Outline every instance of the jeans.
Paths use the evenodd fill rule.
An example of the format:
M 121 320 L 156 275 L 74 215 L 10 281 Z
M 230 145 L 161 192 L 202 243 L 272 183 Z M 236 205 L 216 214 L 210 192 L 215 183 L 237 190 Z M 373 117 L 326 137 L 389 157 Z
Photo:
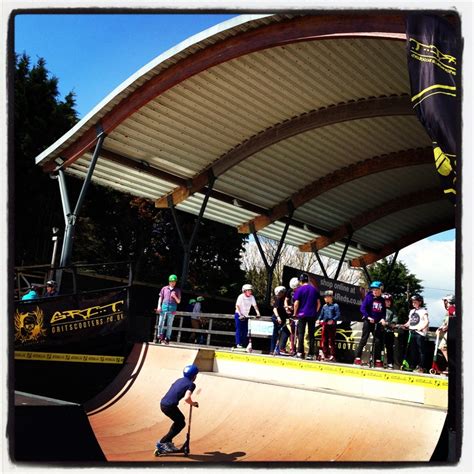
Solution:
M 314 332 L 315 334 L 316 317 L 304 317 L 298 319 L 297 328 L 298 339 L 298 343 L 297 352 L 303 354 L 304 352 L 304 338 L 306 326 L 307 324 L 308 328 L 309 342 L 308 356 L 314 356 L 315 337 Z
M 278 324 L 276 316 L 272 316 L 273 327 L 273 331 L 271 339 L 271 345 L 270 352 L 273 353 L 277 347 L 281 350 L 285 349 L 287 341 L 290 335 L 290 332 L 286 324 Z
M 168 433 L 161 438 L 160 443 L 165 443 L 172 442 L 173 438 L 183 430 L 186 425 L 184 416 L 177 406 L 172 406 L 160 405 L 161 411 L 173 421 L 173 423 Z
M 176 307 L 163 305 L 162 310 L 159 316 L 159 320 L 158 325 L 156 329 L 155 339 L 157 339 L 159 335 L 164 335 L 164 329 L 165 321 L 167 327 L 166 331 L 166 335 L 165 337 L 169 340 L 171 336 L 173 328 L 173 323 L 175 315 Z
M 322 341 L 321 339 L 322 350 L 325 357 L 331 356 L 335 357 L 336 353 L 335 341 L 336 333 L 336 323 L 330 324 L 323 322 L 322 325 Z
M 426 337 L 420 334 L 413 330 L 411 330 L 411 340 L 410 345 L 412 346 L 409 350 L 409 357 L 410 367 L 415 368 L 417 365 L 422 368 L 427 369 L 426 364 Z
M 242 319 L 244 320 L 239 319 L 238 313 L 235 313 L 235 323 L 236 327 L 235 332 L 235 339 L 236 345 L 246 346 L 248 343 L 248 318 Z

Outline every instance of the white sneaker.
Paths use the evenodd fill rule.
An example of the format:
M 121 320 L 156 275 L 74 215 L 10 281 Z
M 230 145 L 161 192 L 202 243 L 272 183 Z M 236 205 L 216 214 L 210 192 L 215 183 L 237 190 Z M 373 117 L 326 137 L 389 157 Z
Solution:
M 239 344 L 238 345 L 237 343 L 236 348 L 241 349 L 243 348 L 243 346 Z

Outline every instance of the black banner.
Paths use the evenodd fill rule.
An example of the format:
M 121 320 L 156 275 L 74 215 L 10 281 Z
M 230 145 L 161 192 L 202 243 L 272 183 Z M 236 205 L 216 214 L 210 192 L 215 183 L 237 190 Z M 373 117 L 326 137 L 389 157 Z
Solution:
M 327 290 L 332 290 L 334 293 L 334 302 L 339 304 L 341 311 L 341 317 L 342 321 L 361 321 L 360 306 L 366 293 L 365 288 L 328 278 L 308 272 L 305 272 L 288 266 L 284 266 L 283 271 L 283 281 L 287 288 L 289 287 L 289 280 L 294 277 L 298 277 L 303 273 L 307 273 L 311 281 L 319 290 L 322 293 Z
M 445 20 L 439 16 L 420 14 L 412 14 L 407 16 L 407 44 L 408 66 L 410 80 L 412 105 L 419 119 L 432 141 L 435 165 L 440 178 L 444 192 L 454 204 L 456 200 L 456 163 L 459 144 L 460 111 L 459 92 L 457 85 L 459 74 L 458 66 L 460 50 L 458 36 L 455 28 Z
M 37 346 L 64 345 L 75 342 L 83 342 L 96 337 L 108 335 L 124 329 L 128 313 L 127 304 L 127 289 L 122 289 L 75 295 L 68 295 L 17 302 L 15 306 L 14 321 L 15 350 Z

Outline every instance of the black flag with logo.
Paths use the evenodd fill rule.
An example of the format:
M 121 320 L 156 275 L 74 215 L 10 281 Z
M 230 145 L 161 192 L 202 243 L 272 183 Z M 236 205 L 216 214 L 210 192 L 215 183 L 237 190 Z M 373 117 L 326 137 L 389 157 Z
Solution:
M 408 65 L 411 89 L 411 101 L 418 118 L 427 132 L 433 143 L 434 160 L 442 185 L 445 194 L 451 198 L 451 202 L 456 203 L 456 162 L 460 147 L 459 139 L 460 135 L 460 111 L 459 90 L 457 86 L 459 79 L 459 66 L 460 41 L 455 28 L 443 18 L 434 15 L 412 14 L 407 16 L 407 43 Z

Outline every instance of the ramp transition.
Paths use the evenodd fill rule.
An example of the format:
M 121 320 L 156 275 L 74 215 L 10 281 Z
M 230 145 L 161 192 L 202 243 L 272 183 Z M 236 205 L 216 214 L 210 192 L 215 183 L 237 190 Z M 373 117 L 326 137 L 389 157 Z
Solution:
M 251 359 L 259 356 L 246 356 L 246 361 L 232 360 L 231 372 L 219 371 L 219 360 L 231 358 L 211 350 L 144 344 L 138 346 L 140 354 L 128 378 L 122 377 L 122 390 L 116 389 L 109 400 L 88 410 L 89 421 L 107 461 L 178 462 L 301 462 L 343 461 L 429 461 L 438 442 L 446 415 L 446 409 L 442 403 L 432 404 L 409 400 L 402 383 L 379 378 L 378 385 L 391 384 L 384 390 L 391 393 L 391 397 L 380 396 L 380 387 L 373 398 L 361 388 L 360 394 L 341 390 L 345 380 L 339 380 L 335 390 L 330 389 L 328 379 L 322 389 L 314 381 L 317 371 L 307 370 L 307 364 L 318 364 L 314 362 L 298 362 L 302 367 L 278 367 L 277 359 L 271 358 L 271 377 L 266 381 L 262 368 L 264 355 L 258 364 Z M 200 393 L 195 397 L 201 406 L 194 410 L 191 434 L 191 454 L 187 457 L 172 455 L 156 458 L 153 453 L 155 443 L 169 428 L 171 421 L 160 412 L 159 401 L 173 381 L 179 377 L 184 365 L 195 362 L 201 370 L 196 381 Z M 447 390 L 443 383 L 424 383 L 431 390 Z M 174 441 L 177 446 L 185 440 L 185 429 Z M 183 402 L 180 407 L 187 417 L 189 407 Z M 418 383 L 416 394 L 425 389 L 423 383 Z M 396 397 L 397 387 L 403 393 L 402 400 Z M 253 378 L 253 368 L 258 366 L 257 380 Z M 359 377 L 359 385 L 364 385 L 365 377 Z M 346 383 L 350 384 L 353 377 L 346 377 Z M 369 388 L 374 381 L 366 378 Z M 414 383 L 412 375 L 407 384 Z

